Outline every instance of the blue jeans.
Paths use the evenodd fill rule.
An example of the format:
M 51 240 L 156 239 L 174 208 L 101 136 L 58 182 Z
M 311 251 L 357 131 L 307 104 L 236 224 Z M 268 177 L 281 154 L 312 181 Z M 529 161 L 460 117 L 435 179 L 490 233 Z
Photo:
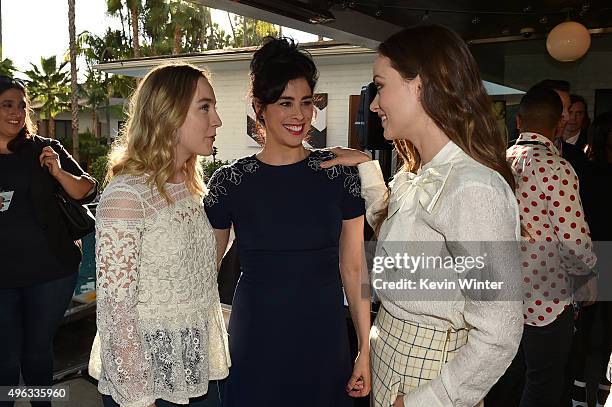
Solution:
M 53 376 L 53 340 L 74 291 L 77 279 L 77 272 L 70 276 L 26 287 L 0 289 L 0 386 L 15 386 L 19 384 L 20 372 L 23 377 L 26 386 L 51 386 Z M 34 402 L 33 406 L 51 406 L 51 402 Z M 0 402 L 0 407 L 11 407 L 13 402 Z
M 190 399 L 188 406 L 191 407 L 221 407 L 221 398 L 224 381 L 210 381 L 207 395 Z M 104 407 L 119 407 L 119 404 L 114 401 L 111 396 L 103 395 L 102 398 Z M 186 405 L 180 405 L 159 399 L 155 401 L 156 407 L 183 407 Z

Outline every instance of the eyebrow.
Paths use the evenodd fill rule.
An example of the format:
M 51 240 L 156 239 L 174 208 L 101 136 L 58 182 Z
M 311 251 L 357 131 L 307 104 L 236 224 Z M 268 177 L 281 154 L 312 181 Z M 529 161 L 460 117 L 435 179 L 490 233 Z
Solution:
M 384 79 L 381 75 L 375 74 L 377 75 L 374 75 L 372 79 L 373 79 L 374 82 L 377 78 L 380 79 Z
M 295 100 L 295 98 L 291 96 L 282 96 L 278 99 L 281 100 L 291 100 L 291 101 Z M 302 100 L 308 99 L 312 99 L 314 97 L 311 95 L 306 96 L 302 97 Z
M 198 100 L 197 99 L 196 103 L 200 103 L 204 102 L 215 103 L 215 101 L 213 99 L 209 98 L 202 98 Z

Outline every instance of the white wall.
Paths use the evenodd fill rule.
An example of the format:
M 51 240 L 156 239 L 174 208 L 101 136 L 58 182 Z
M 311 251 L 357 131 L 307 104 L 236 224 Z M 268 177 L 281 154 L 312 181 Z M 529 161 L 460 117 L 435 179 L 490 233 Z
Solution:
M 258 147 L 248 147 L 246 135 L 246 108 L 249 101 L 247 97 L 249 82 L 249 61 L 235 61 L 230 63 L 224 62 L 212 63 L 206 66 L 212 75 L 212 83 L 218 103 L 218 110 L 224 125 L 219 129 L 215 145 L 218 149 L 217 159 L 230 160 L 257 153 Z M 371 64 L 374 58 L 373 53 L 364 55 L 336 56 L 327 56 L 314 59 L 320 74 L 316 92 L 328 94 L 327 131 L 327 146 L 348 145 L 348 129 L 349 95 L 358 95 L 362 85 L 371 81 Z

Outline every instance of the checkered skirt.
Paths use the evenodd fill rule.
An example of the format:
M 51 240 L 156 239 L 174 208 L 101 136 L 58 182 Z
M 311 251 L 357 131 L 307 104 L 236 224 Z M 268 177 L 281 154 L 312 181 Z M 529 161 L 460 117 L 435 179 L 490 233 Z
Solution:
M 462 329 L 457 331 L 452 329 L 444 330 L 434 327 L 403 320 L 394 317 L 381 307 L 371 331 L 370 336 L 372 375 L 372 391 L 371 398 L 373 407 L 391 407 L 398 395 L 405 395 L 420 385 L 439 376 L 443 365 L 454 358 L 457 351 L 467 342 L 468 330 Z

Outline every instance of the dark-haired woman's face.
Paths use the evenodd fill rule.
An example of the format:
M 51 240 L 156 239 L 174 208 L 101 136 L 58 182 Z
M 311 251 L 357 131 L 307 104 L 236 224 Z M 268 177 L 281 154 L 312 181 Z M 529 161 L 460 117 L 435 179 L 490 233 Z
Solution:
M 290 147 L 299 147 L 310 129 L 313 112 L 313 95 L 310 86 L 306 80 L 302 78 L 293 80 L 289 81 L 284 91 L 276 102 L 266 106 L 263 113 L 265 123 L 266 137 L 266 143 L 270 142 Z
M 396 69 L 392 67 L 389 58 L 380 55 L 376 58 L 373 68 L 373 80 L 377 90 L 377 94 L 370 106 L 371 111 L 377 113 L 381 120 L 384 131 L 384 137 L 389 140 L 400 139 L 408 139 L 412 129 L 418 126 L 423 125 L 426 115 L 419 100 L 419 92 L 420 80 L 418 76 L 414 79 L 409 81 L 405 80 Z
M 0 94 L 0 137 L 4 137 L 10 139 L 15 138 L 25 125 L 26 111 L 26 103 L 25 94 L 21 91 L 17 89 L 11 88 Z

